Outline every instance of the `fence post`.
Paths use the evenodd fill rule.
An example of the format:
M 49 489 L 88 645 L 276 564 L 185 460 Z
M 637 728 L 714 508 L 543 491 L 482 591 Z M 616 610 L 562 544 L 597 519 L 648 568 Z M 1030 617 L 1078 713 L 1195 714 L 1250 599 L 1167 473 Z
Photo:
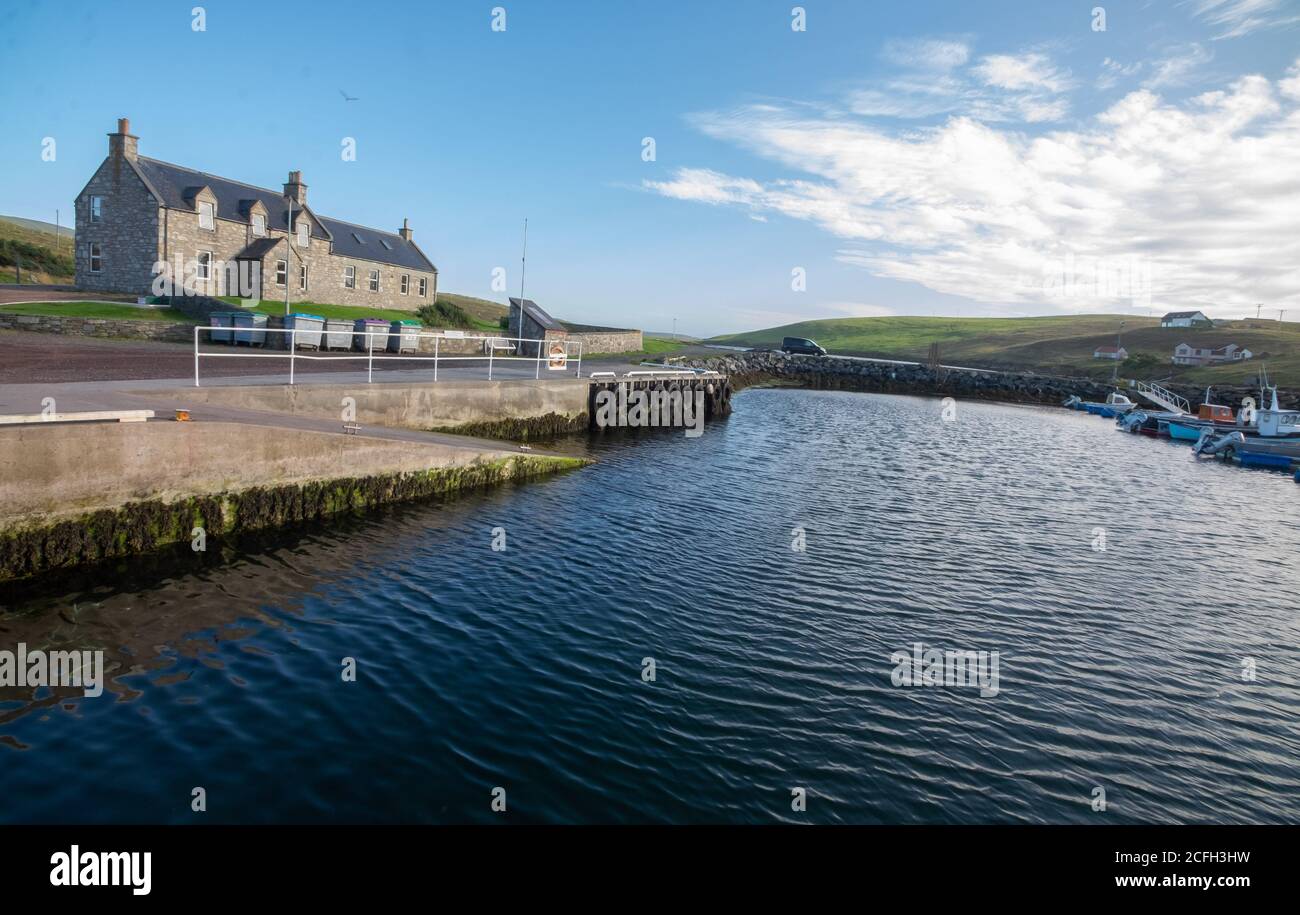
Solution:
M 199 376 L 199 338 L 200 326 L 196 325 L 194 329 L 194 358 L 195 380 L 195 387 L 200 387 Z
M 369 329 L 369 325 L 366 325 L 366 343 L 368 358 L 368 383 L 373 383 L 373 343 L 374 341 L 372 333 Z
M 577 372 L 576 377 L 581 377 L 581 366 L 583 346 L 582 341 L 579 341 L 579 348 L 577 362 Z
M 535 379 L 540 379 L 540 366 L 542 354 L 542 345 L 539 343 L 537 351 L 536 366 Z
M 433 378 L 435 382 L 438 380 L 438 368 L 439 350 L 440 336 L 435 336 L 434 370 L 434 374 Z
M 493 367 L 494 349 L 491 345 L 491 341 L 490 338 L 488 342 L 489 352 L 489 369 L 488 380 L 492 380 Z

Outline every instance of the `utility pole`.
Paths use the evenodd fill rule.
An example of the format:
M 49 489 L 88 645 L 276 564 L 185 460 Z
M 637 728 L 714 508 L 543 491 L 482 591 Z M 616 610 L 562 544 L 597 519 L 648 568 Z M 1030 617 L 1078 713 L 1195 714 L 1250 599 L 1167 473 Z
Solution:
M 293 219 L 293 198 L 288 196 L 288 221 L 286 229 L 286 270 L 285 317 L 289 316 L 291 312 L 290 305 L 290 273 L 294 234 Z M 370 346 L 370 338 L 367 336 L 367 350 Z M 290 342 L 290 350 L 293 350 L 292 340 Z
M 520 296 L 521 304 L 524 299 L 524 295 L 526 274 L 526 252 L 528 225 L 528 220 L 525 216 L 523 230 L 523 243 L 521 259 L 521 289 Z
M 1257 305 L 1257 319 L 1259 319 L 1262 308 L 1262 303 L 1258 304 Z
M 676 326 L 677 320 L 674 316 L 673 321 L 673 341 L 675 342 L 677 341 L 677 337 Z
M 1126 322 L 1121 321 L 1117 335 L 1117 342 L 1112 381 L 1117 383 L 1118 379 L 1118 367 L 1121 360 L 1119 351 L 1122 349 L 1122 332 L 1125 326 Z

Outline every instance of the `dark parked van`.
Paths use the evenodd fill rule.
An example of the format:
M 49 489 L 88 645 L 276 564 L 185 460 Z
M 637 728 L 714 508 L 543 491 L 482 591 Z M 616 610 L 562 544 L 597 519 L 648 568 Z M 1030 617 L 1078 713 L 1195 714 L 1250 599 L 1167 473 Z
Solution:
M 791 337 L 784 337 L 780 349 L 787 354 L 801 354 L 819 356 L 826 356 L 828 352 L 814 341 L 805 338 Z

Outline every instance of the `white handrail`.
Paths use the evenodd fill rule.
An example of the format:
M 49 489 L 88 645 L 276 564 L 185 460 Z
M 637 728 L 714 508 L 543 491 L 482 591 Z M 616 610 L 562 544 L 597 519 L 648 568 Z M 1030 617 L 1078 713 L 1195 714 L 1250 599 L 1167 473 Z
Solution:
M 449 335 L 438 332 L 395 332 L 390 329 L 350 331 L 352 337 L 366 336 L 364 355 L 332 353 L 317 346 L 316 355 L 299 354 L 297 340 L 299 334 L 322 341 L 328 332 L 324 329 L 245 327 L 215 327 L 207 325 L 195 325 L 194 333 L 195 387 L 201 386 L 200 358 L 264 358 L 289 360 L 289 384 L 296 384 L 296 361 L 348 361 L 367 360 L 368 383 L 373 383 L 374 361 L 405 360 L 433 362 L 433 380 L 437 382 L 440 361 L 488 361 L 488 377 L 491 381 L 496 361 L 537 361 L 536 377 L 540 377 L 540 366 L 543 346 L 553 340 L 521 338 L 504 338 L 497 335 Z M 200 350 L 200 334 L 218 332 L 229 335 L 231 349 L 235 350 L 236 334 L 250 334 L 249 349 L 254 345 L 251 335 L 256 334 L 264 347 L 267 334 L 290 335 L 288 352 L 260 352 L 242 351 L 216 352 Z M 486 345 L 487 355 L 445 355 L 440 352 L 441 339 L 455 340 L 512 341 L 516 344 L 538 343 L 538 356 L 496 356 L 496 346 Z M 377 345 L 376 337 L 385 340 L 394 336 L 404 339 L 416 338 L 416 354 L 403 354 L 399 342 L 398 353 L 387 353 L 385 345 Z M 576 375 L 580 377 L 583 341 L 564 340 L 567 370 L 572 347 L 576 347 Z M 434 339 L 433 355 L 419 354 L 419 340 Z M 517 346 L 511 348 L 510 352 L 519 352 Z

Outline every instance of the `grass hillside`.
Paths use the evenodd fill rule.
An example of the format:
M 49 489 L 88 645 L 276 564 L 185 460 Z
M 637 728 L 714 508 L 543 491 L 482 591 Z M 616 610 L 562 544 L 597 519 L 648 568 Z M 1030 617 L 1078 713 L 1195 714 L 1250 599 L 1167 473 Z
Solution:
M 1131 357 L 1120 366 L 1120 375 L 1145 379 L 1164 378 L 1201 384 L 1253 381 L 1259 365 L 1266 362 L 1271 375 L 1283 386 L 1300 386 L 1300 324 L 1251 319 L 1229 322 L 1208 330 L 1160 328 L 1158 318 L 1109 315 L 1074 315 L 1026 318 L 893 317 L 830 319 L 804 322 L 763 330 L 711 338 L 708 342 L 730 345 L 778 346 L 783 336 L 810 337 L 833 353 L 926 361 L 931 342 L 940 344 L 940 359 L 947 364 L 1034 371 L 1073 376 L 1110 377 L 1113 363 L 1091 358 L 1097 346 L 1113 345 L 1121 321 L 1125 322 L 1123 344 Z M 1252 350 L 1255 358 L 1243 363 L 1212 367 L 1178 367 L 1170 362 L 1174 347 L 1181 342 L 1216 347 L 1232 342 Z
M 477 322 L 497 327 L 500 318 L 507 315 L 508 309 L 506 305 L 480 298 L 439 291 L 436 298 L 437 302 L 454 306 L 460 309 Z
M 47 231 L 41 227 L 47 225 L 34 220 L 23 220 L 11 217 L 0 217 L 0 283 L 14 283 L 17 276 L 17 266 L 21 263 L 23 283 L 71 283 L 75 272 L 73 256 L 73 241 L 66 226 L 60 235 L 55 236 L 52 224 Z

